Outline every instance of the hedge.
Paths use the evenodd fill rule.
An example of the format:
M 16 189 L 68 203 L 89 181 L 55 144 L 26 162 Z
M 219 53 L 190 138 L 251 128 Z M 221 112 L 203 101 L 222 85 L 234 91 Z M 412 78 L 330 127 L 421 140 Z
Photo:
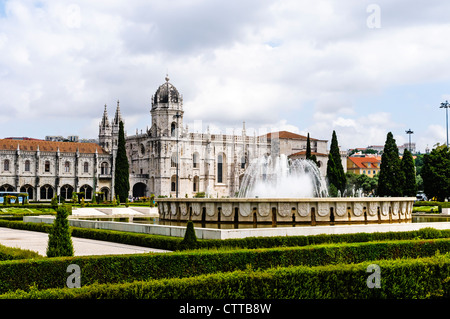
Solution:
M 81 270 L 81 285 L 89 285 L 96 283 L 115 283 L 178 277 L 189 277 L 218 272 L 226 272 L 245 269 L 250 266 L 254 269 L 265 269 L 298 265 L 315 266 L 344 263 L 358 263 L 369 260 L 408 258 L 417 258 L 433 256 L 438 251 L 442 253 L 450 252 L 450 239 L 386 242 L 320 245 L 316 246 L 261 249 L 255 249 L 220 251 L 199 251 L 172 253 L 73 257 L 65 257 L 30 260 L 10 261 L 0 262 L 0 294 L 18 289 L 27 290 L 30 286 L 35 285 L 40 289 L 64 287 L 68 276 L 67 268 L 71 263 L 79 266 Z
M 206 248 L 224 247 L 247 248 L 259 248 L 282 247 L 302 246 L 329 243 L 352 243 L 376 241 L 395 240 L 427 239 L 440 238 L 450 238 L 450 230 L 439 230 L 427 227 L 414 231 L 390 232 L 383 232 L 365 233 L 365 232 L 346 234 L 325 234 L 301 236 L 285 236 L 263 237 L 250 237 L 239 239 L 213 240 L 199 240 L 199 247 Z
M 450 238 L 450 230 L 438 230 L 430 227 L 420 229 L 416 231 L 392 232 L 359 233 L 347 234 L 325 234 L 302 236 L 249 237 L 245 238 L 220 240 L 208 239 L 197 239 L 197 248 L 206 248 L 210 249 L 224 247 L 257 249 L 256 248 L 284 247 L 303 246 L 314 244 L 333 243 L 349 243 L 390 240 L 425 239 L 442 238 Z M 181 243 L 184 238 L 118 231 L 99 229 L 95 229 L 71 227 L 72 235 L 74 237 L 86 238 L 154 248 L 174 251 L 182 249 Z M 0 219 L 0 227 L 6 227 L 18 229 L 34 231 L 48 232 L 53 224 L 37 223 L 27 223 L 16 221 L 8 221 Z
M 450 208 L 450 202 L 446 202 L 430 201 L 416 201 L 414 204 L 415 207 L 424 206 L 438 206 L 438 212 L 441 213 L 442 213 L 442 208 Z
M 368 288 L 367 283 L 369 274 L 367 270 L 372 261 L 356 264 L 344 264 L 310 267 L 302 266 L 275 268 L 255 271 L 251 269 L 222 273 L 217 273 L 186 278 L 177 278 L 114 284 L 95 284 L 74 289 L 64 288 L 43 290 L 39 291 L 35 287 L 28 292 L 22 291 L 11 292 L 0 296 L 0 298 L 52 298 L 63 299 L 68 298 L 99 299 L 106 298 L 129 299 L 248 299 L 348 299 L 383 298 L 409 299 L 424 298 L 450 298 L 450 259 L 448 255 L 417 259 L 383 260 L 375 262 L 380 268 L 380 288 Z
M 30 250 L 26 250 L 17 248 L 7 247 L 3 245 L 0 245 L 0 261 L 7 260 L 29 259 L 34 258 L 44 258 L 36 252 Z

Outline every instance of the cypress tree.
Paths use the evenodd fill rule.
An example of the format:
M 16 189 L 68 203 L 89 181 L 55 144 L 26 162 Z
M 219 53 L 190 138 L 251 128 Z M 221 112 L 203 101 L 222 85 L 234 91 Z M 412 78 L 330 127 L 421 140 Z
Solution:
M 330 189 L 330 194 L 333 196 L 337 196 L 337 192 L 340 191 L 342 195 L 345 191 L 346 185 L 346 176 L 342 165 L 339 147 L 338 145 L 337 136 L 334 130 L 333 131 L 332 138 L 329 155 L 328 154 L 327 171 L 327 177 Z
M 306 159 L 311 159 L 311 151 L 310 140 L 310 136 L 308 132 L 307 137 L 306 153 Z
M 403 173 L 404 177 L 403 192 L 403 196 L 414 197 L 416 196 L 417 191 L 416 178 L 414 160 L 412 155 L 409 150 L 405 149 L 403 155 L 401 162 L 401 169 Z
M 68 217 L 69 213 L 66 206 L 62 205 L 57 208 L 57 214 L 55 220 L 51 229 L 49 235 L 47 250 L 47 257 L 73 256 L 74 253 L 70 230 L 69 227 Z
M 114 186 L 115 194 L 120 198 L 120 202 L 124 202 L 128 196 L 130 187 L 129 184 L 129 166 L 128 159 L 126 154 L 125 141 L 124 128 L 123 123 L 124 122 L 120 121 L 119 125 L 118 148 L 115 161 L 115 167 Z
M 311 160 L 317 165 L 317 160 L 316 155 L 312 155 L 310 143 L 310 136 L 308 132 L 307 137 L 306 154 L 306 159 Z
M 379 180 L 378 181 L 378 196 L 390 196 L 394 197 L 399 196 L 403 196 L 404 175 L 401 169 L 401 164 L 398 152 L 398 148 L 391 132 L 389 132 L 386 139 L 381 160 Z

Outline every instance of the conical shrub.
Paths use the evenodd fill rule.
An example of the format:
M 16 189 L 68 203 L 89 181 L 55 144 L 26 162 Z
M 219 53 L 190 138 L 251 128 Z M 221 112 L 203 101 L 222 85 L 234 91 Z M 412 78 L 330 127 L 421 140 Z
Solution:
M 192 221 L 188 221 L 184 238 L 180 243 L 179 248 L 180 250 L 193 249 L 197 248 L 198 244 L 197 239 L 195 232 L 193 223 Z
M 57 213 L 56 218 L 50 231 L 49 236 L 47 250 L 47 257 L 72 256 L 74 255 L 73 245 L 72 242 L 68 219 L 69 212 L 66 206 L 62 205 L 57 208 Z

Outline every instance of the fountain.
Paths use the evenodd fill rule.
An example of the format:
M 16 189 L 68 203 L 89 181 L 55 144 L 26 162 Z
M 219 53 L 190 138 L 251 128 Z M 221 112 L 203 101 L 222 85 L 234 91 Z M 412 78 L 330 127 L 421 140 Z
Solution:
M 238 197 L 241 198 L 294 198 L 317 197 L 328 197 L 328 191 L 325 179 L 321 175 L 318 167 L 312 160 L 300 159 L 291 160 L 285 155 L 279 156 L 265 156 L 255 159 L 248 167 L 244 175 Z
M 400 231 L 415 230 L 428 225 L 423 226 L 412 223 L 412 210 L 415 197 L 362 197 L 362 189 L 352 189 L 337 197 L 328 197 L 326 182 L 313 162 L 306 160 L 290 160 L 284 156 L 259 158 L 250 164 L 242 179 L 239 196 L 234 198 L 158 198 L 158 209 L 159 219 L 156 224 L 143 224 L 82 220 L 70 220 L 71 226 L 97 228 L 171 236 L 184 237 L 185 221 L 192 220 L 196 225 L 196 238 L 209 239 L 223 239 L 268 236 L 288 236 L 366 232 Z M 53 217 L 31 216 L 23 220 L 38 222 L 53 222 Z M 204 227 L 215 223 L 215 227 Z M 442 224 L 442 228 L 448 227 Z
M 159 215 L 161 220 L 180 222 L 190 220 L 202 223 L 232 223 L 236 225 L 249 224 L 254 226 L 264 224 L 274 226 L 278 224 L 291 225 L 318 225 L 388 223 L 411 222 L 413 205 L 415 198 L 409 197 L 362 197 L 361 190 L 352 191 L 352 195 L 357 197 L 329 197 L 325 178 L 320 175 L 320 171 L 312 161 L 300 159 L 290 160 L 284 155 L 279 156 L 264 156 L 253 161 L 246 170 L 241 182 L 240 190 L 236 198 L 162 198 L 158 200 Z

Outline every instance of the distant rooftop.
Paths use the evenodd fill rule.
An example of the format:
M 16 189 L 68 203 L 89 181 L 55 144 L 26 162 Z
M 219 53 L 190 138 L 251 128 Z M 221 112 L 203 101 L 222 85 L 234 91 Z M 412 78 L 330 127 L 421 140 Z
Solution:
M 276 132 L 272 132 L 264 135 L 268 138 L 267 139 L 275 138 L 284 139 L 300 139 L 305 140 L 308 138 L 305 136 L 301 135 L 287 131 L 280 131 Z M 310 140 L 313 141 L 317 141 L 320 139 L 311 138 L 310 136 Z
M 77 152 L 77 150 L 81 153 L 94 153 L 97 151 L 98 154 L 108 154 L 105 150 L 97 144 L 93 143 L 60 142 L 50 141 L 28 138 L 7 138 L 5 139 L 0 139 L 0 150 L 17 150 L 17 149 L 25 151 L 35 151 L 39 150 L 45 152 L 58 152 L 58 148 L 60 152 L 68 152 L 72 153 Z

